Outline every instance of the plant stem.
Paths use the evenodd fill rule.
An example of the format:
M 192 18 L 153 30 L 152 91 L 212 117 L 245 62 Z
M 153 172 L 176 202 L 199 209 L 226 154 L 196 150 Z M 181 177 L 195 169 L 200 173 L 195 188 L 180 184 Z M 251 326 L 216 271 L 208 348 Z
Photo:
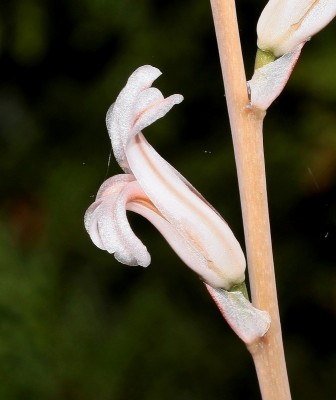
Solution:
M 276 289 L 268 209 L 262 131 L 265 113 L 250 106 L 246 84 L 246 80 L 241 48 L 234 0 L 210 0 L 212 9 L 218 45 L 233 140 L 238 177 L 244 228 L 251 294 L 253 305 L 257 308 L 268 311 L 271 317 L 271 326 L 267 334 L 249 348 L 253 358 L 256 369 L 263 400 L 287 400 L 291 398 L 284 354 Z

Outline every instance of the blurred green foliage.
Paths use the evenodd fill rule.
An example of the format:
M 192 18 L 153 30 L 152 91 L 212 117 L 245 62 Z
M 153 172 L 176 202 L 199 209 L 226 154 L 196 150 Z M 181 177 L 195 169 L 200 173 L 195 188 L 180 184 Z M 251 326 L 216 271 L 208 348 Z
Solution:
M 155 83 L 165 94 L 182 93 L 186 100 L 165 118 L 146 130 L 146 135 L 159 152 L 187 177 L 224 216 L 242 243 L 243 237 L 235 169 L 220 69 L 209 3 L 205 1 L 105 0 L 3 0 L 0 9 L 0 143 L 1 147 L 0 246 L 0 399 L 124 400 L 259 399 L 259 393 L 252 362 L 242 343 L 231 333 L 197 278 L 185 268 L 154 229 L 141 219 L 132 215 L 133 227 L 152 253 L 152 265 L 147 269 L 123 266 L 91 243 L 83 227 L 83 216 L 103 179 L 120 171 L 113 159 L 108 166 L 110 145 L 104 122 L 106 111 L 135 68 L 146 63 L 159 67 L 164 75 Z M 280 303 L 289 372 L 294 398 L 315 399 L 335 399 L 334 379 L 336 371 L 335 341 L 336 153 L 336 62 L 335 43 L 336 27 L 335 22 L 308 43 L 285 91 L 268 112 L 265 125 L 265 146 L 273 237 Z M 251 76 L 255 50 L 255 26 L 263 5 L 262 1 L 240 0 L 237 4 L 247 72 Z

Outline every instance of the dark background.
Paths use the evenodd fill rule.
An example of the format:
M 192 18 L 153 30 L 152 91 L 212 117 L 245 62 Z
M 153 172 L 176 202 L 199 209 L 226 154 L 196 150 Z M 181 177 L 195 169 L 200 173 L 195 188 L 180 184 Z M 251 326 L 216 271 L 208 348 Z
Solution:
M 148 269 L 123 266 L 92 244 L 83 226 L 83 214 L 92 201 L 99 186 L 106 177 L 121 172 L 114 159 L 108 167 L 110 144 L 105 126 L 105 114 L 133 70 L 144 64 L 152 64 L 164 72 L 155 84 L 165 94 L 182 93 L 186 100 L 145 132 L 147 139 L 172 164 L 220 211 L 243 244 L 243 234 L 232 146 L 210 7 L 207 0 L 166 1 L 144 0 L 13 0 L 0 2 L 0 178 L 0 400 L 71 400 L 179 400 L 260 399 L 253 363 L 244 346 L 229 329 L 197 277 L 180 262 L 161 236 L 143 219 L 131 215 L 132 225 L 152 254 L 152 263 Z M 336 399 L 335 386 L 336 363 L 335 350 L 336 180 L 336 25 L 333 23 L 306 45 L 286 90 L 267 113 L 264 136 L 275 260 L 284 338 L 293 397 L 297 399 Z M 248 77 L 252 73 L 256 42 L 255 25 L 265 2 L 241 0 L 237 5 Z

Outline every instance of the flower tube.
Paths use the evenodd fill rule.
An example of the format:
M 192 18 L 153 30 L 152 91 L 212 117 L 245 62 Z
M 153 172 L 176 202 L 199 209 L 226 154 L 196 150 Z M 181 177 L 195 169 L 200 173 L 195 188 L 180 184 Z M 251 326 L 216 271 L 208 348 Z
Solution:
M 157 228 L 182 260 L 201 277 L 203 281 L 214 287 L 228 289 L 244 281 L 245 258 L 240 246 L 227 224 L 187 180 L 157 153 L 144 137 L 141 130 L 166 114 L 173 106 L 183 100 L 182 95 L 172 95 L 165 99 L 158 89 L 151 87 L 152 83 L 161 73 L 157 68 L 147 65 L 137 69 L 132 75 L 114 103 L 108 111 L 106 121 L 115 157 L 125 174 L 115 176 L 104 182 L 99 191 L 95 202 L 90 206 L 85 215 L 85 226 L 93 242 L 100 248 L 114 254 L 116 259 L 125 264 L 147 266 L 150 262 L 150 256 L 145 246 L 135 235 L 129 225 L 126 214 L 127 210 L 135 212 L 145 217 Z

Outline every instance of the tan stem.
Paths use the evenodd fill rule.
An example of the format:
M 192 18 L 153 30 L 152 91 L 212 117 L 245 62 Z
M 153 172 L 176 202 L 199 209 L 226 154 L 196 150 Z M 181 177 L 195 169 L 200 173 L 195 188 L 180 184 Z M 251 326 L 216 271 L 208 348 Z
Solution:
M 210 0 L 212 9 L 219 51 L 232 134 L 236 161 L 244 227 L 247 256 L 251 293 L 253 305 L 257 308 L 268 311 L 271 317 L 271 327 L 265 336 L 252 346 L 249 346 L 255 365 L 263 400 L 287 400 L 291 398 L 284 355 L 279 314 L 274 269 L 268 209 L 262 131 L 265 112 L 250 107 L 247 89 L 234 0 Z

